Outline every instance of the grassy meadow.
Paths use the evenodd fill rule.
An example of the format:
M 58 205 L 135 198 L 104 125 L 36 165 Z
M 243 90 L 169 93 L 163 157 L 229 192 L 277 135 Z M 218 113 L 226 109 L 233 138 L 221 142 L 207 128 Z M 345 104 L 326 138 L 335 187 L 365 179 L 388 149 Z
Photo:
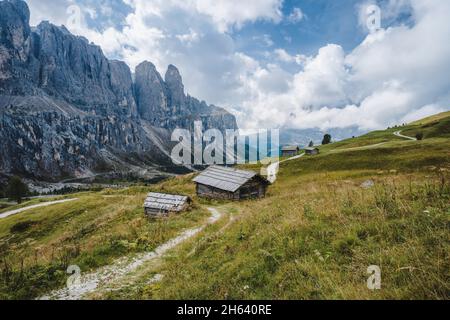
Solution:
M 160 284 L 151 286 L 129 298 L 172 299 L 270 299 L 441 299 L 450 297 L 449 216 L 450 212 L 449 175 L 441 176 L 434 172 L 427 174 L 379 174 L 368 171 L 341 171 L 333 173 L 308 174 L 299 179 L 297 175 L 282 174 L 284 182 L 273 188 L 266 199 L 230 206 L 229 211 L 234 221 L 223 231 L 220 226 L 182 248 L 167 259 L 160 271 L 166 276 Z M 366 289 L 367 269 L 371 265 L 379 265 L 383 273 L 382 290 L 374 292 Z M 360 187 L 366 178 L 374 179 L 376 186 L 367 190 Z
M 117 258 L 151 250 L 175 237 L 183 230 L 204 224 L 209 214 L 205 207 L 214 206 L 224 213 L 224 217 L 217 223 L 206 228 L 196 237 L 179 246 L 157 264 L 142 269 L 132 284 L 111 292 L 94 295 L 95 299 L 450 299 L 450 163 L 449 114 L 443 114 L 407 126 L 374 132 L 364 136 L 321 147 L 320 155 L 302 158 L 282 164 L 277 182 L 271 186 L 265 199 L 234 203 L 210 202 L 197 199 L 191 175 L 175 178 L 150 187 L 131 187 L 121 190 L 107 190 L 68 195 L 76 201 L 28 211 L 0 220 L 0 299 L 31 299 L 63 286 L 67 277 L 65 271 L 68 265 L 78 264 L 84 272 L 109 264 Z M 150 220 L 144 216 L 142 205 L 148 191 L 181 193 L 193 196 L 194 203 L 191 211 L 162 220 Z M 382 271 L 382 289 L 374 291 L 367 289 L 367 267 L 378 264 Z M 422 141 L 411 141 L 392 135 L 399 130 L 413 137 L 419 130 L 426 138 Z M 155 274 L 162 274 L 161 282 L 148 283 Z M 258 170 L 256 165 L 245 167 Z
M 165 275 L 160 283 L 147 285 L 144 275 L 136 285 L 108 295 L 102 298 L 155 299 L 450 299 L 450 139 L 438 134 L 421 141 L 409 141 L 392 135 L 400 129 L 394 128 L 322 147 L 320 155 L 283 163 L 277 183 L 271 186 L 268 196 L 263 200 L 226 204 L 220 208 L 229 215 L 227 219 L 205 231 L 202 236 L 187 243 L 169 256 L 159 268 L 147 271 Z M 367 289 L 367 268 L 372 265 L 380 266 L 382 273 L 382 289 L 374 291 Z M 402 128 L 414 133 L 418 130 L 423 130 L 422 125 Z M 365 188 L 361 185 L 370 180 L 374 187 Z
M 143 204 L 147 193 L 151 191 L 178 192 L 193 195 L 194 188 L 187 183 L 190 178 L 182 177 L 151 187 L 132 187 L 122 190 L 107 190 L 96 192 L 85 192 L 71 195 L 66 198 L 79 199 L 71 202 L 31 210 L 0 220 L 0 299 L 27 299 L 34 298 L 46 293 L 51 289 L 63 286 L 67 278 L 65 271 L 69 265 L 78 265 L 84 273 L 110 263 L 116 258 L 144 251 L 150 251 L 176 236 L 183 230 L 200 224 L 209 216 L 208 212 L 197 204 L 187 213 L 164 220 L 150 220 L 144 215 Z M 32 200 L 33 205 L 38 200 Z

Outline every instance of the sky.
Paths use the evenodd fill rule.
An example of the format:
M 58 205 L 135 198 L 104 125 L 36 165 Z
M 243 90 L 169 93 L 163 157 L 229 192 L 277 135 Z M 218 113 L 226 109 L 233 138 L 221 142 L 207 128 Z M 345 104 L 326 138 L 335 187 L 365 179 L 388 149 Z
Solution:
M 294 129 L 318 128 L 322 130 L 353 127 L 368 131 L 408 122 L 450 109 L 450 0 L 168 0 L 27 0 L 31 13 L 31 24 L 36 25 L 44 19 L 58 25 L 65 25 L 72 33 L 83 36 L 101 47 L 108 58 L 124 60 L 132 70 L 144 60 L 153 62 L 163 75 L 170 63 L 176 65 L 182 74 L 187 93 L 209 103 L 224 107 L 236 115 L 240 128 L 255 129 L 287 128 Z

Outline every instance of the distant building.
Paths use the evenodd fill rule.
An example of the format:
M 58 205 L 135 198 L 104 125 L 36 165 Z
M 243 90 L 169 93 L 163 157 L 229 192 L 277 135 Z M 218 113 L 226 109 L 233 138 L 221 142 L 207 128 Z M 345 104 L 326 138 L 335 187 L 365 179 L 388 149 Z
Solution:
M 282 148 L 282 157 L 292 157 L 298 155 L 299 151 L 300 153 L 300 148 L 297 146 L 286 146 Z
M 305 154 L 308 155 L 316 155 L 320 153 L 320 150 L 318 148 L 312 147 L 307 147 L 309 148 L 305 148 Z
M 166 217 L 172 213 L 179 213 L 188 209 L 192 200 L 186 196 L 157 193 L 149 193 L 145 201 L 144 206 L 145 213 L 150 217 Z
M 197 195 L 201 197 L 213 199 L 234 200 L 235 201 L 254 198 L 261 198 L 265 197 L 269 181 L 260 175 L 254 172 L 241 170 L 220 166 L 211 166 L 199 175 L 193 180 L 196 184 Z

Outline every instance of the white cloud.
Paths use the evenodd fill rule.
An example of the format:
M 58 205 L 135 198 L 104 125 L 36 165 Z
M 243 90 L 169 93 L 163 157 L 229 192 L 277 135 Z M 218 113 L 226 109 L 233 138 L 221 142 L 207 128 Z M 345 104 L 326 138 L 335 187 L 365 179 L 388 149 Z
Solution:
M 318 127 L 322 129 L 356 126 L 366 130 L 383 128 L 394 124 L 406 122 L 437 112 L 450 109 L 450 21 L 450 2 L 445 0 L 428 0 L 388 1 L 386 7 L 393 16 L 411 6 L 414 18 L 414 26 L 400 26 L 382 30 L 368 36 L 358 47 L 347 55 L 340 45 L 331 44 L 321 48 L 315 56 L 307 57 L 299 53 L 291 54 L 280 48 L 274 49 L 265 64 L 237 50 L 235 40 L 229 34 L 230 30 L 242 27 L 245 23 L 262 19 L 279 22 L 281 18 L 281 0 L 248 1 L 156 0 L 123 0 L 133 8 L 121 29 L 110 27 L 100 32 L 88 28 L 85 23 L 75 32 L 102 46 L 107 56 L 123 58 L 132 68 L 144 60 L 152 60 L 160 71 L 164 71 L 167 65 L 173 63 L 179 67 L 184 78 L 187 90 L 191 94 L 212 103 L 233 109 L 238 116 L 240 127 L 250 128 L 283 126 L 297 128 Z M 67 6 L 54 2 L 28 0 L 32 5 L 33 21 L 46 17 L 56 23 L 63 24 Z M 263 35 L 258 40 L 268 48 L 274 44 L 270 38 Z M 51 3 L 54 7 L 49 18 L 45 3 Z
M 409 123 L 426 118 L 426 117 L 446 111 L 447 109 L 435 104 L 429 104 L 431 105 L 426 105 L 419 109 L 411 112 L 409 113 L 404 117 L 403 118 L 401 122 L 404 123 Z
M 294 56 L 289 54 L 286 50 L 279 48 L 274 50 L 275 57 L 278 61 L 286 63 L 295 63 L 299 65 L 305 65 L 308 61 L 310 58 L 304 55 L 298 54 Z
M 242 82 L 251 97 L 243 103 L 245 114 L 241 122 L 253 126 L 271 127 L 282 126 L 297 128 L 318 127 L 322 129 L 356 126 L 365 130 L 378 129 L 450 109 L 450 45 L 448 41 L 450 37 L 450 28 L 448 18 L 450 11 L 450 3 L 444 0 L 430 1 L 417 1 L 411 1 L 416 21 L 413 27 L 401 26 L 380 31 L 367 37 L 364 42 L 346 56 L 339 45 L 329 45 L 322 48 L 316 56 L 307 60 L 303 70 L 294 75 L 286 91 L 278 94 L 268 93 L 256 85 L 252 77 Z M 282 50 L 276 50 L 275 55 L 282 61 L 292 61 L 294 57 Z
M 358 17 L 358 21 L 361 28 L 365 31 L 369 31 L 367 28 L 367 21 L 369 17 L 374 13 L 372 11 L 369 15 L 368 10 L 370 6 L 375 6 L 379 7 L 381 15 L 380 18 L 382 19 L 381 23 L 388 24 L 403 14 L 414 14 L 414 11 L 412 7 L 412 2 L 416 0 L 389 0 L 381 2 L 374 0 L 366 0 L 362 2 L 357 4 L 356 6 Z M 380 26 L 383 27 L 383 25 Z
M 385 19 L 390 19 L 395 18 L 404 13 L 410 13 L 412 9 L 411 4 L 411 0 L 389 0 L 383 8 L 382 11 L 383 11 L 383 15 Z
M 42 21 L 46 20 L 58 25 L 62 25 L 67 23 L 68 16 L 67 15 L 67 8 L 72 4 L 68 1 L 52 1 L 30 0 L 26 1 L 30 9 L 31 15 L 30 20 L 30 25 L 34 26 L 38 25 Z
M 275 44 L 274 43 L 270 35 L 268 34 L 264 34 L 260 36 L 255 36 L 251 39 L 256 42 L 257 42 L 261 45 L 265 47 L 271 47 Z
M 228 0 L 216 0 L 212 1 L 198 0 L 123 0 L 133 11 L 126 17 L 121 29 L 111 26 L 99 31 L 88 27 L 86 21 L 87 11 L 83 9 L 83 18 L 80 27 L 69 29 L 76 34 L 82 35 L 100 46 L 108 57 L 123 59 L 133 70 L 136 65 L 145 60 L 152 61 L 163 74 L 168 64 L 175 64 L 181 70 L 188 93 L 212 103 L 229 107 L 240 104 L 247 93 L 241 90 L 241 81 L 254 71 L 251 66 L 254 62 L 251 58 L 236 51 L 234 41 L 227 31 L 241 27 L 246 23 L 258 20 L 267 20 L 276 23 L 281 21 L 281 0 L 244 1 Z M 54 7 L 58 14 L 45 16 L 56 24 L 66 24 L 66 11 L 68 0 Z M 33 12 L 37 7 L 43 12 L 51 7 L 51 2 L 44 0 L 41 4 L 34 0 L 29 0 Z M 268 47 L 272 46 L 273 42 L 269 35 L 264 35 L 256 40 L 263 46 Z M 273 81 L 262 76 L 258 81 L 266 89 Z M 276 82 L 273 92 L 287 87 Z M 278 75 L 282 74 L 281 69 L 272 68 Z M 41 14 L 36 14 L 34 20 L 41 19 Z
M 295 7 L 292 11 L 288 17 L 288 21 L 292 23 L 297 23 L 301 21 L 306 17 L 301 8 Z
M 200 39 L 201 35 L 200 35 L 195 31 L 192 28 L 191 30 L 190 28 L 189 33 L 178 35 L 175 37 L 178 39 L 183 43 L 187 45 L 191 45 L 192 43 L 196 42 Z
M 240 0 L 216 0 L 212 1 L 198 0 L 188 0 L 187 2 L 200 13 L 205 14 L 211 17 L 217 26 L 219 30 L 223 32 L 232 27 L 240 28 L 244 23 L 263 19 L 277 22 L 281 21 L 282 15 L 281 9 L 282 5 L 282 0 L 248 0 L 244 1 Z
M 281 21 L 282 15 L 281 9 L 282 5 L 282 0 L 249 0 L 245 1 L 237 0 L 162 0 L 123 0 L 134 8 L 144 10 L 145 15 L 152 14 L 162 17 L 169 10 L 175 8 L 195 14 L 207 16 L 211 20 L 218 31 L 223 32 L 229 31 L 232 28 L 241 28 L 245 23 L 260 20 L 267 20 L 277 22 Z

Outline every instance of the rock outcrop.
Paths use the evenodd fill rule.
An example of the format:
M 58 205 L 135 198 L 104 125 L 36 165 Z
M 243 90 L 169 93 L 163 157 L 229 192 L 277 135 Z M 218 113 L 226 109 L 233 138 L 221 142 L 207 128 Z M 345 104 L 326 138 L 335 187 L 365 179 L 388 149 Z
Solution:
M 151 62 L 144 62 L 136 68 L 134 82 L 129 68 L 124 62 L 108 60 L 99 47 L 89 43 L 87 39 L 73 35 L 64 27 L 58 27 L 44 21 L 35 28 L 29 26 L 30 13 L 26 3 L 20 0 L 0 1 L 0 137 L 2 144 L 0 151 L 0 172 L 4 175 L 18 174 L 36 179 L 57 180 L 65 178 L 93 176 L 105 172 L 118 172 L 151 177 L 162 171 L 177 171 L 169 157 L 171 147 L 170 134 L 174 128 L 192 128 L 195 120 L 203 120 L 204 128 L 237 129 L 235 117 L 223 109 L 209 105 L 185 94 L 181 75 L 175 66 L 169 66 L 164 80 Z
M 156 126 L 164 126 L 163 120 L 169 112 L 168 103 L 167 98 L 169 94 L 167 87 L 160 75 L 153 64 L 149 62 L 144 62 L 137 66 L 135 73 L 135 91 L 139 114 L 141 118 L 147 120 Z

